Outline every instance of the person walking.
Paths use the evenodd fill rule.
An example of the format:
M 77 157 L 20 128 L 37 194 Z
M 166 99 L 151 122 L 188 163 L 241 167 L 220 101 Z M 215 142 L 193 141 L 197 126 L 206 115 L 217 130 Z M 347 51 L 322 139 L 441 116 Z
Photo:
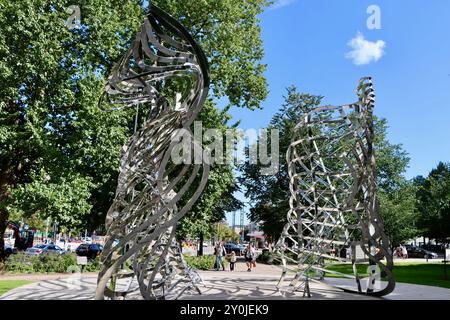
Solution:
M 230 271 L 234 271 L 235 262 L 237 261 L 236 253 L 233 251 L 232 250 L 230 257 Z
M 402 255 L 403 259 L 407 259 L 408 257 L 408 253 L 406 248 L 403 244 L 402 246 Z
M 214 255 L 215 257 L 213 269 L 216 270 L 217 268 L 217 261 L 218 263 L 217 259 L 218 249 L 218 245 L 217 243 L 214 247 Z
M 220 267 L 221 265 L 224 272 L 225 271 L 224 256 L 226 255 L 226 251 L 222 243 L 220 241 L 217 245 L 216 250 L 216 270 L 219 271 Z
M 246 266 L 247 264 L 248 270 L 246 271 L 251 272 L 252 270 L 253 260 L 255 256 L 255 251 L 251 243 L 249 243 L 246 249 L 245 254 Z
M 256 268 L 256 254 L 254 254 L 252 260 L 252 267 L 255 268 Z
M 401 258 L 402 254 L 401 251 L 401 247 L 397 247 L 395 250 L 395 254 L 397 258 Z

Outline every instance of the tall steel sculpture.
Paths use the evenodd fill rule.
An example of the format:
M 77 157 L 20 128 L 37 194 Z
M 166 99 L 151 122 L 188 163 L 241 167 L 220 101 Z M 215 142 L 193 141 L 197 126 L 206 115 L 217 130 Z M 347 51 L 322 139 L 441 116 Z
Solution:
M 287 290 L 302 291 L 310 297 L 309 280 L 322 280 L 325 272 L 338 274 L 355 280 L 355 289 L 344 289 L 348 291 L 377 296 L 383 296 L 393 291 L 395 284 L 392 272 L 393 262 L 388 239 L 385 235 L 376 194 L 376 168 L 374 150 L 374 135 L 373 112 L 375 97 L 371 78 L 362 78 L 356 91 L 359 101 L 349 105 L 319 107 L 306 114 L 295 128 L 295 134 L 287 153 L 287 159 L 290 181 L 290 209 L 287 216 L 288 221 L 276 248 L 281 255 L 283 273 L 278 286 L 282 288 L 289 270 L 296 273 Z M 354 275 L 344 274 L 327 269 L 327 264 L 334 263 L 351 263 Z M 363 282 L 357 270 L 357 264 L 369 262 L 367 283 Z M 385 276 L 386 282 L 377 281 Z
M 131 47 L 113 69 L 100 102 L 100 107 L 109 111 L 130 107 L 135 107 L 148 115 L 138 127 L 138 113 L 136 117 L 135 133 L 123 148 L 116 194 L 106 218 L 107 235 L 102 258 L 102 268 L 99 274 L 95 299 L 122 299 L 136 293 L 146 299 L 162 299 L 177 298 L 187 290 L 200 291 L 197 286 L 201 278 L 186 265 L 179 246 L 175 240 L 176 224 L 199 198 L 207 182 L 209 170 L 209 161 L 201 146 L 193 137 L 190 127 L 201 109 L 207 97 L 210 81 L 208 64 L 204 52 L 180 23 L 156 6 L 152 5 Z M 186 161 L 180 164 L 174 163 L 171 154 L 175 152 L 182 134 L 186 139 L 186 134 L 191 138 L 188 146 L 189 150 L 204 157 L 201 162 Z M 138 288 L 131 285 L 137 281 Z

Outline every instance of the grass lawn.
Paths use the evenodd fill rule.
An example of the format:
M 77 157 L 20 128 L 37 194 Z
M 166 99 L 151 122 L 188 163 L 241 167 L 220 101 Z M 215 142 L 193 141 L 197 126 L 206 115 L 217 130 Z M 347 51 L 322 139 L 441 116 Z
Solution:
M 25 280 L 0 280 L 0 296 L 7 292 L 8 291 L 14 289 L 14 288 L 33 283 L 33 281 Z
M 418 262 L 414 263 L 409 263 L 395 263 L 393 271 L 396 281 L 400 283 L 405 283 L 436 286 L 446 288 L 450 288 L 450 267 L 447 267 L 448 278 L 445 281 L 444 277 L 444 267 L 442 263 L 422 263 Z M 347 264 L 336 264 L 338 265 L 327 266 L 328 269 L 346 274 L 353 274 L 351 265 Z M 367 276 L 367 265 L 358 265 L 358 273 L 363 276 Z M 338 277 L 340 276 L 328 273 L 327 272 L 326 277 Z

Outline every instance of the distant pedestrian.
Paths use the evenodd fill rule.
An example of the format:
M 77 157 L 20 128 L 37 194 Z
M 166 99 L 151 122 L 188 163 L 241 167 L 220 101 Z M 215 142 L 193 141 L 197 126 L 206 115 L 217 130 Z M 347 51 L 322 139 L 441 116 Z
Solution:
M 330 254 L 335 257 L 337 256 L 336 250 L 334 246 L 332 245 L 331 247 Z
M 397 257 L 397 258 L 401 258 L 402 256 L 401 247 L 397 247 L 395 251 L 395 253 Z
M 405 246 L 402 245 L 402 255 L 403 259 L 409 258 L 408 257 L 408 252 Z
M 229 263 L 230 261 L 230 271 L 234 271 L 234 267 L 237 260 L 236 254 L 233 250 L 231 253 Z
M 246 266 L 247 264 L 248 270 L 246 271 L 251 272 L 252 270 L 253 262 L 255 255 L 255 251 L 251 243 L 249 243 L 246 249 L 245 254 Z
M 214 257 L 215 257 L 213 269 L 217 269 L 217 253 L 218 249 L 217 248 L 217 244 L 214 248 Z
M 224 256 L 226 255 L 226 251 L 224 247 L 221 242 L 219 242 L 216 247 L 216 270 L 219 271 L 221 265 L 222 267 L 222 269 L 225 270 Z

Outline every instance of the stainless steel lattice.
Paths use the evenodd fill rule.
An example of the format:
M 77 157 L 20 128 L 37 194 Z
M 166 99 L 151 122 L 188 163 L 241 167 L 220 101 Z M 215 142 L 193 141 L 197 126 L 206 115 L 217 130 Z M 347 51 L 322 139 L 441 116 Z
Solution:
M 115 198 L 107 214 L 107 238 L 102 255 L 102 269 L 99 274 L 96 299 L 121 299 L 138 290 L 144 299 L 175 299 L 188 290 L 200 292 L 197 285 L 201 280 L 197 273 L 186 265 L 175 238 L 176 224 L 199 198 L 207 182 L 209 170 L 209 162 L 202 150 L 202 146 L 194 139 L 190 127 L 205 102 L 209 86 L 209 73 L 207 60 L 202 50 L 183 26 L 162 10 L 152 5 L 149 13 L 129 50 L 113 68 L 100 103 L 102 109 L 110 111 L 133 106 L 149 115 L 138 129 L 137 114 L 135 132 L 123 149 Z M 203 162 L 192 164 L 188 161 L 180 165 L 173 162 L 171 156 L 181 135 L 191 136 L 189 147 L 192 153 L 204 155 Z M 123 278 L 129 280 L 125 289 L 117 289 Z
M 287 221 L 276 249 L 281 255 L 283 273 L 278 286 L 282 289 L 289 269 L 296 273 L 287 290 L 304 290 L 304 294 L 310 295 L 309 288 L 309 280 L 323 279 L 324 273 L 335 273 L 355 280 L 355 289 L 347 289 L 351 291 L 380 296 L 388 294 L 394 290 L 395 283 L 392 273 L 393 262 L 388 240 L 384 232 L 376 194 L 376 165 L 375 167 L 373 112 L 375 97 L 371 78 L 362 78 L 357 89 L 358 102 L 349 105 L 320 107 L 309 112 L 295 128 L 295 134 L 287 153 L 287 160 L 290 179 L 290 209 L 287 216 Z M 344 274 L 330 270 L 327 266 L 334 263 L 352 263 L 354 275 Z M 357 264 L 368 262 L 369 275 L 366 286 L 357 271 Z M 378 281 L 382 276 L 387 277 L 385 282 Z

